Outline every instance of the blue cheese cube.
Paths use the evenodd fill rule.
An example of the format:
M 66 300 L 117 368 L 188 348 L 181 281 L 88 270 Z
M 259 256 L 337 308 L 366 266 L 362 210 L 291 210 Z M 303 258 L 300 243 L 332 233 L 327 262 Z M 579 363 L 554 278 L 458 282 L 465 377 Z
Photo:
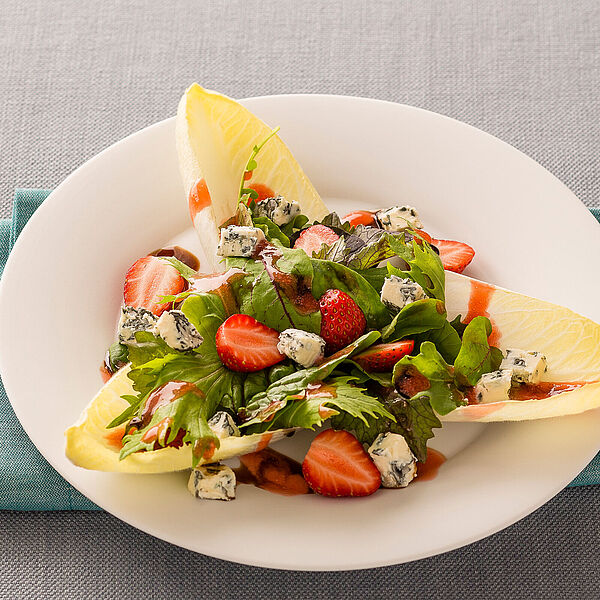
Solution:
M 509 400 L 509 393 L 511 388 L 513 373 L 511 369 L 503 369 L 483 374 L 475 386 L 474 392 L 477 403 L 488 403 L 499 402 Z
M 379 435 L 368 449 L 368 453 L 381 474 L 382 486 L 386 488 L 402 488 L 407 486 L 417 475 L 417 461 L 402 435 L 387 432 Z
M 220 240 L 217 249 L 217 254 L 226 257 L 252 257 L 259 242 L 266 240 L 262 230 L 254 227 L 231 225 L 220 230 Z
M 222 464 L 210 464 L 208 465 L 201 465 L 192 470 L 188 483 L 188 489 L 196 498 L 205 499 L 222 500 L 227 501 L 235 498 L 235 493 L 236 479 L 235 474 L 231 468 Z
M 182 311 L 176 310 L 171 310 L 163 313 L 158 320 L 155 327 L 156 332 L 172 348 L 182 351 L 195 349 L 202 344 L 203 338 L 194 325 L 190 322 Z
M 223 439 L 227 437 L 240 437 L 240 432 L 231 415 L 224 411 L 217 411 L 208 421 L 208 425 L 219 439 Z
M 120 342 L 127 345 L 137 345 L 135 337 L 135 333 L 141 331 L 152 331 L 156 324 L 157 318 L 153 313 L 143 308 L 139 308 L 128 306 L 123 306 L 118 327 L 118 337 Z
M 287 201 L 284 197 L 279 195 L 279 196 L 264 199 L 257 204 L 255 208 L 255 212 L 256 216 L 263 216 L 268 218 L 279 226 L 286 225 L 301 213 L 300 204 L 295 201 Z
M 384 280 L 381 292 L 381 299 L 384 304 L 394 311 L 398 311 L 408 304 L 428 297 L 422 287 L 417 283 L 409 279 L 404 279 L 395 275 L 391 275 Z
M 304 367 L 308 367 L 312 366 L 324 356 L 324 351 L 326 343 L 324 339 L 318 335 L 297 329 L 289 328 L 280 333 L 277 347 L 279 351 Z
M 537 384 L 540 380 L 541 376 L 547 369 L 547 359 L 541 352 L 527 351 L 516 349 L 506 349 L 506 356 L 500 365 L 500 369 L 508 369 L 512 370 L 512 378 L 514 382 L 520 383 Z
M 396 206 L 388 209 L 377 211 L 376 216 L 383 229 L 392 232 L 396 232 L 404 230 L 408 228 L 417 229 L 421 229 L 423 226 L 420 220 L 417 212 L 414 207 L 406 206 Z

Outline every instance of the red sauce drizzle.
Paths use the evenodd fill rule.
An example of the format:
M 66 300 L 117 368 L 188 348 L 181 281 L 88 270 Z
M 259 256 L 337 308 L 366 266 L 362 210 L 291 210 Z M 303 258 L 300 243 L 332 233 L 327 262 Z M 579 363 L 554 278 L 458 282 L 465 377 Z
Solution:
M 575 390 L 591 382 L 541 382 L 537 384 L 525 384 L 512 387 L 509 393 L 510 400 L 518 400 L 518 401 L 549 398 L 558 394 Z
M 426 461 L 423 463 L 417 463 L 417 475 L 415 482 L 432 480 L 436 477 L 441 466 L 447 459 L 442 453 L 432 448 L 428 448 Z
M 189 210 L 192 221 L 194 221 L 196 215 L 207 206 L 211 205 L 211 197 L 205 179 L 202 178 L 196 181 L 190 188 L 188 199 Z
M 488 310 L 491 299 L 496 289 L 493 285 L 473 280 L 471 282 L 471 291 L 468 306 L 468 311 L 464 321 L 467 325 L 471 320 L 477 316 L 484 316 L 490 318 Z M 492 332 L 488 338 L 489 344 L 496 345 L 501 337 L 501 333 L 497 328 L 493 320 L 490 319 L 492 326 Z
M 106 364 L 102 364 L 99 369 L 100 373 L 103 383 L 107 383 L 111 378 L 114 374 L 107 368 Z
M 247 188 L 252 189 L 257 192 L 258 198 L 254 201 L 257 203 L 267 198 L 274 197 L 275 193 L 271 188 L 263 184 L 259 183 L 252 183 L 247 186 Z
M 244 455 L 240 457 L 241 466 L 235 470 L 238 483 L 251 484 L 262 489 L 275 493 L 288 496 L 312 493 L 303 477 L 300 463 L 270 448 L 266 448 L 255 452 Z
M 110 445 L 119 450 L 123 447 L 122 440 L 125 433 L 126 425 L 123 425 L 110 430 L 105 434 L 106 442 Z

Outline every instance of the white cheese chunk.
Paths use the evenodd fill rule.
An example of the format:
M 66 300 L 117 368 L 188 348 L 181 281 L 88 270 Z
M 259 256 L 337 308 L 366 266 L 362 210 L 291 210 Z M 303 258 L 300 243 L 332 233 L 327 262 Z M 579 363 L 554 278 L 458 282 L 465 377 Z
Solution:
M 264 233 L 261 229 L 253 227 L 231 225 L 220 230 L 220 240 L 217 249 L 217 254 L 225 257 L 251 257 L 256 249 L 257 244 L 265 239 Z
M 163 313 L 158 320 L 155 327 L 156 333 L 162 337 L 167 344 L 173 348 L 181 351 L 190 350 L 198 347 L 203 343 L 203 338 L 194 325 L 190 322 L 182 311 L 176 310 L 171 310 Z
M 404 279 L 395 275 L 392 275 L 385 278 L 381 293 L 381 301 L 393 310 L 398 311 L 408 304 L 427 297 L 422 287 L 417 283 L 409 279 Z
M 513 382 L 535 384 L 539 382 L 542 374 L 547 371 L 547 359 L 542 353 L 533 351 L 525 351 L 517 349 L 506 349 L 506 356 L 500 365 L 500 369 L 512 369 Z
M 277 347 L 279 351 L 304 367 L 309 367 L 313 365 L 324 356 L 324 351 L 326 343 L 324 339 L 317 335 L 302 330 L 289 328 L 280 333 Z
M 511 369 L 503 369 L 483 374 L 475 386 L 474 392 L 477 403 L 489 403 L 505 401 L 509 399 L 509 394 L 511 386 L 513 373 Z
M 267 217 L 272 221 L 279 226 L 286 225 L 301 213 L 300 204 L 295 201 L 287 201 L 284 197 L 279 195 L 279 196 L 267 198 L 259 202 L 255 208 L 255 215 Z
M 195 497 L 203 499 L 226 500 L 224 501 L 235 499 L 235 493 L 236 479 L 235 474 L 231 468 L 225 465 L 219 464 L 211 464 L 207 465 L 201 465 L 192 470 L 188 483 L 188 489 Z
M 219 439 L 223 439 L 227 437 L 240 437 L 240 432 L 231 415 L 224 411 L 217 411 L 208 421 L 208 425 Z
M 379 434 L 379 435 L 368 449 L 368 453 L 381 474 L 382 486 L 386 488 L 398 488 L 405 487 L 416 477 L 417 471 L 417 462 L 403 436 L 392 433 Z
M 420 220 L 417 212 L 414 207 L 406 206 L 397 206 L 377 211 L 376 216 L 383 229 L 394 232 L 403 230 L 409 227 L 415 229 L 421 229 L 423 226 Z
M 135 337 L 135 333 L 141 331 L 148 331 L 153 329 L 157 321 L 157 317 L 151 312 L 143 308 L 123 306 L 118 327 L 118 336 L 121 343 L 128 345 L 137 345 Z

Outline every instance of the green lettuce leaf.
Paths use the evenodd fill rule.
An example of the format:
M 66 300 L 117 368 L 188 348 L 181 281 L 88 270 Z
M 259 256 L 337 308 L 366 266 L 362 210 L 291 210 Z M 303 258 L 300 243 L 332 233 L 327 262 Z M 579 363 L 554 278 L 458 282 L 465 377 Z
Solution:
M 364 389 L 354 385 L 354 377 L 337 377 L 329 380 L 325 383 L 316 384 L 301 392 L 296 396 L 291 398 L 285 407 L 277 412 L 272 420 L 256 424 L 248 428 L 248 433 L 256 433 L 273 429 L 292 427 L 299 427 L 309 429 L 319 426 L 330 417 L 342 413 L 367 424 L 367 416 L 377 419 L 379 417 L 394 419 L 377 398 L 367 394 Z
M 382 337 L 385 342 L 391 342 L 401 339 L 405 337 L 435 329 L 442 328 L 446 322 L 447 324 L 445 307 L 443 301 L 429 298 L 413 302 L 405 306 L 396 314 L 391 323 L 382 329 Z
M 177 354 L 178 351 L 170 347 L 162 338 L 147 331 L 140 331 L 135 333 L 135 336 L 137 344 L 129 347 L 129 358 L 133 367 L 137 367 L 156 358 L 164 357 L 170 354 Z
M 421 344 L 420 353 L 416 356 L 405 356 L 394 366 L 393 377 L 394 386 L 402 390 L 402 379 L 415 380 L 425 388 L 412 395 L 411 401 L 417 398 L 428 397 L 432 408 L 440 415 L 447 414 L 459 406 L 465 404 L 463 396 L 456 385 L 454 375 L 454 368 L 446 363 L 432 342 L 427 341 Z
M 253 217 L 253 222 L 254 226 L 260 228 L 265 234 L 267 240 L 271 242 L 275 240 L 281 243 L 282 246 L 289 248 L 290 246 L 290 239 L 281 231 L 280 227 L 267 217 Z
M 313 269 L 311 261 L 303 250 L 296 250 L 277 246 L 282 256 L 274 261 L 272 266 L 262 261 L 244 258 L 227 258 L 227 268 L 238 267 L 248 274 L 232 283 L 232 289 L 239 306 L 239 312 L 252 316 L 268 326 L 281 331 L 287 328 L 295 328 L 314 333 L 320 333 L 321 316 L 318 305 L 310 292 L 309 285 L 313 275 Z
M 477 316 L 469 322 L 464 331 L 462 339 L 462 345 L 454 364 L 456 382 L 461 386 L 474 386 L 482 375 L 498 369 L 503 357 L 502 352 L 497 348 L 489 346 L 488 337 L 491 333 L 492 326 L 488 318 L 481 316 Z
M 438 351 L 448 364 L 453 364 L 456 359 L 461 348 L 462 343 L 460 335 L 450 322 L 445 321 L 443 326 L 438 329 L 432 329 L 425 332 L 414 337 L 415 345 L 418 348 L 425 341 L 430 341 L 434 343 Z
M 407 263 L 407 270 L 402 270 L 388 263 L 388 273 L 405 278 L 408 277 L 420 285 L 429 297 L 445 301 L 445 273 L 439 256 L 427 242 L 423 241 L 420 245 L 413 240 L 407 245 L 400 236 L 387 236 L 390 246 L 398 256 Z

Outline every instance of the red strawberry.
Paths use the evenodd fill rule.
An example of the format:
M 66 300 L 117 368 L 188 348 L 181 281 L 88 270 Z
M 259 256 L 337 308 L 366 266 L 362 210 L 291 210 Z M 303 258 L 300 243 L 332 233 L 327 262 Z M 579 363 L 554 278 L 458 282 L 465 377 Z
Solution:
M 334 231 L 326 226 L 318 224 L 320 225 L 314 225 L 302 231 L 295 243 L 293 247 L 297 249 L 299 248 L 304 250 L 311 258 L 314 252 L 318 252 L 320 249 L 322 244 L 330 245 L 340 238 Z
M 429 243 L 432 244 L 432 238 L 426 231 L 422 230 L 416 230 L 415 233 L 414 238 L 416 242 L 421 244 L 423 239 Z
M 177 270 L 169 263 L 155 256 L 146 256 L 135 262 L 130 268 L 125 276 L 124 295 L 124 305 L 140 308 L 144 308 L 152 312 L 156 315 L 160 315 L 172 305 L 168 303 L 160 303 L 161 296 L 170 295 L 175 295 L 183 291 L 186 283 L 184 279 Z
M 364 352 L 353 357 L 353 360 L 358 363 L 361 367 L 367 371 L 376 372 L 387 372 L 391 371 L 398 360 L 411 353 L 414 348 L 414 340 L 404 340 L 391 343 L 374 345 Z
M 360 210 L 347 214 L 343 219 L 343 221 L 347 222 L 354 227 L 359 225 L 372 226 L 377 227 L 377 224 L 374 212 L 365 210 Z
M 304 459 L 302 466 L 303 475 L 310 488 L 316 493 L 331 497 L 352 496 L 366 496 L 372 494 L 381 486 L 381 474 L 359 441 L 351 434 L 345 431 L 326 430 L 317 435 L 313 441 Z
M 279 333 L 275 330 L 258 321 L 253 317 L 242 314 L 234 314 L 221 324 L 216 333 L 216 348 L 219 356 L 224 365 L 232 370 L 240 372 L 254 372 L 271 366 L 283 360 L 285 356 L 277 348 Z
M 330 289 L 323 294 L 319 301 L 319 305 L 322 318 L 320 335 L 325 340 L 327 345 L 326 349 L 328 353 L 334 352 L 348 345 L 362 335 L 366 327 L 366 319 L 358 304 L 346 293 L 337 289 Z
M 456 241 L 432 239 L 432 243 L 438 248 L 444 269 L 455 272 L 461 273 L 472 260 L 475 254 L 474 249 L 468 245 L 464 243 Z

